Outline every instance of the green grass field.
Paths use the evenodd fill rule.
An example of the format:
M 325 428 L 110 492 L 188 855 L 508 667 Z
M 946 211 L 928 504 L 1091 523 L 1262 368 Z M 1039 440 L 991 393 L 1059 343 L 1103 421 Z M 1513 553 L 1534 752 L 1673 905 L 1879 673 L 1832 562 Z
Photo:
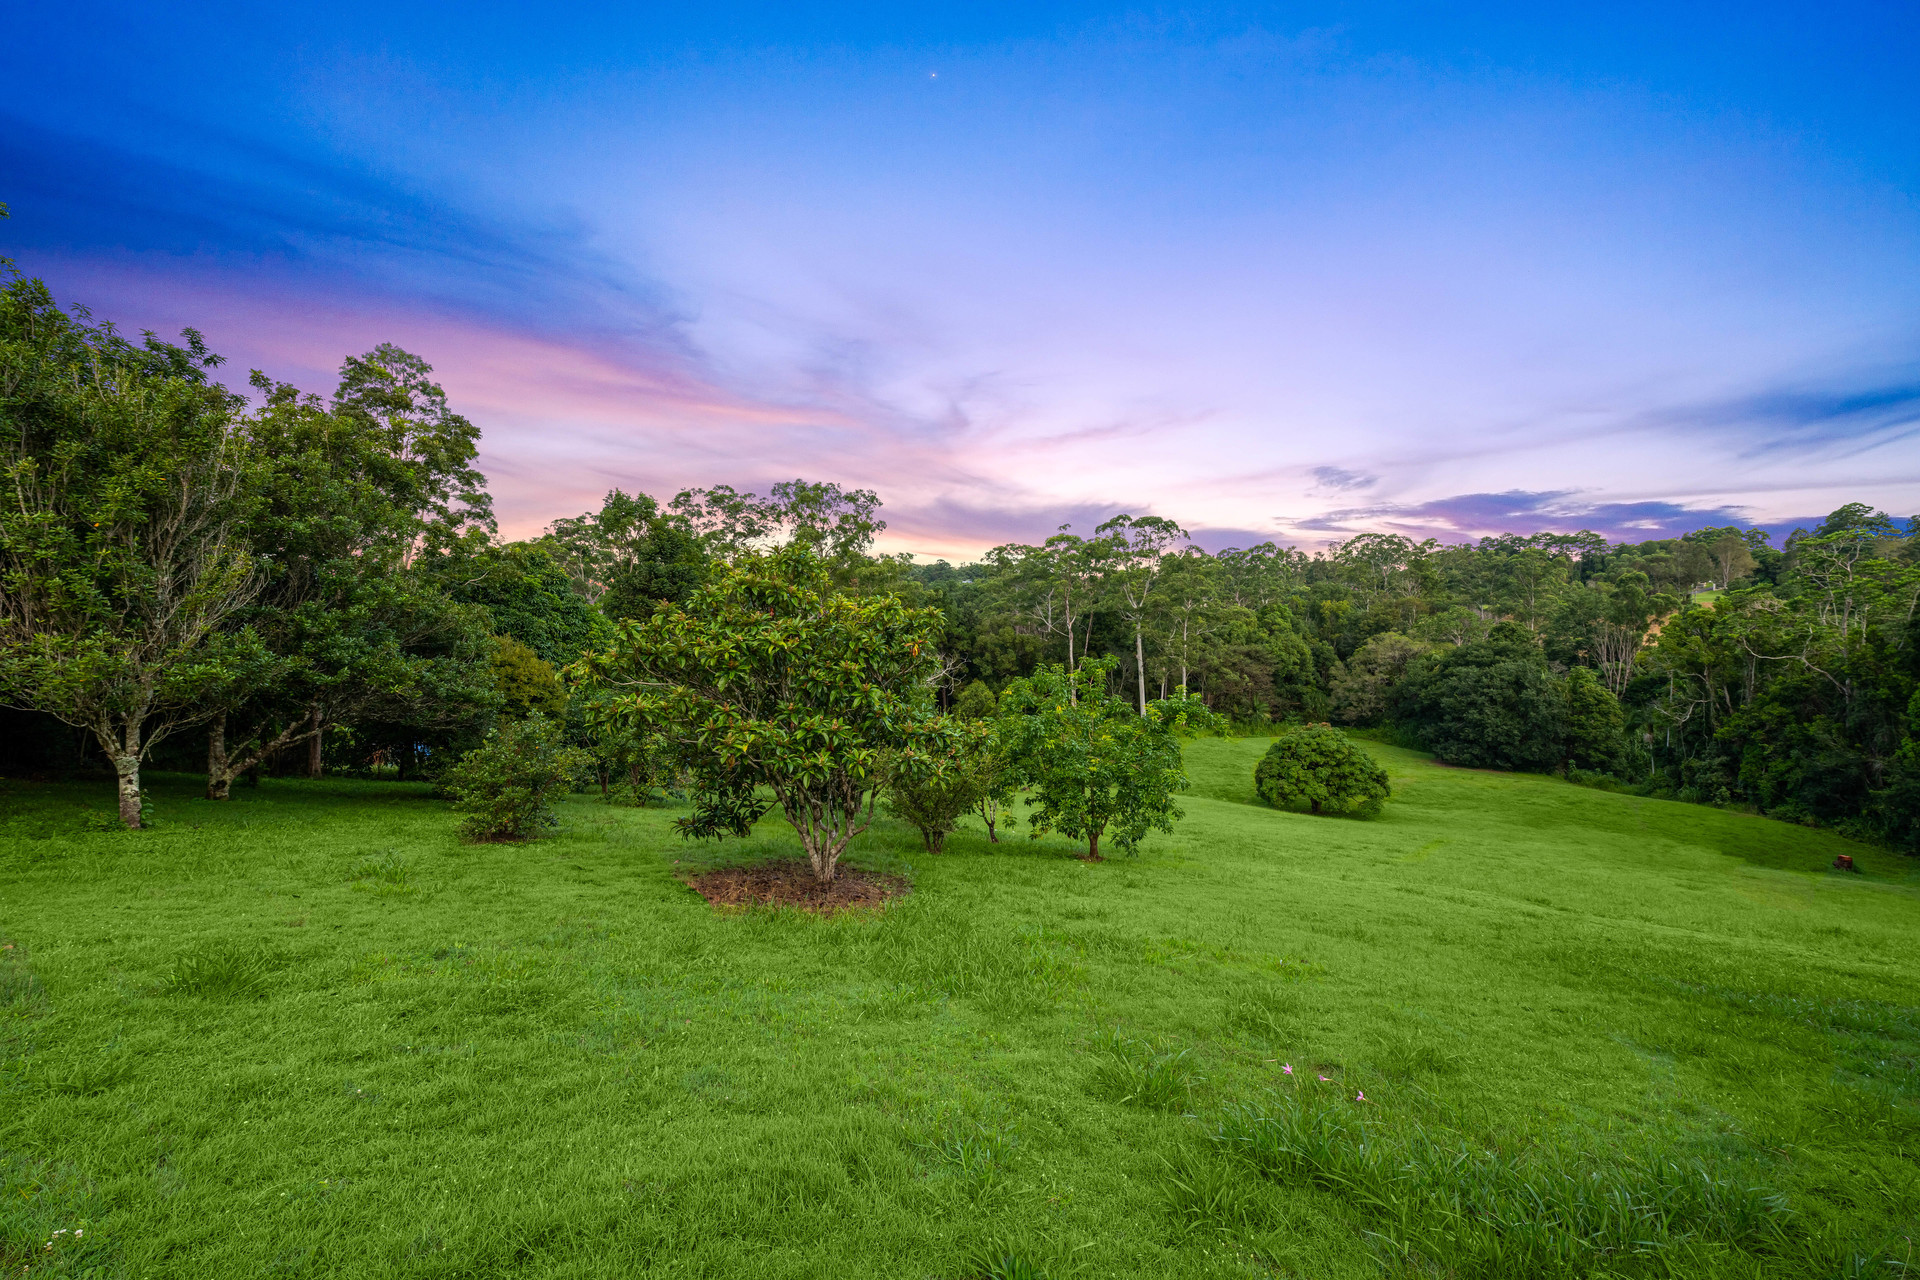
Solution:
M 877 917 L 715 912 L 675 879 L 689 864 L 791 855 L 797 846 L 773 818 L 748 843 L 688 847 L 669 834 L 672 815 L 570 800 L 558 835 L 526 847 L 458 844 L 452 814 L 415 787 L 273 781 L 220 807 L 196 799 L 193 779 L 158 779 L 152 831 L 90 831 L 108 786 L 0 785 L 0 1276 L 621 1276 L 1154 1277 L 1456 1275 L 1901 1276 L 1920 1264 L 1920 878 L 1916 864 L 1818 832 L 1702 807 L 1608 794 L 1542 778 L 1445 769 L 1413 753 L 1371 745 L 1392 771 L 1396 799 L 1375 823 L 1282 814 L 1253 804 L 1250 775 L 1264 740 L 1193 744 L 1186 820 L 1135 858 L 1083 864 L 1064 841 L 958 835 L 936 859 L 885 822 L 856 848 L 855 864 L 908 874 L 916 892 Z M 1865 874 L 1828 869 L 1845 850 Z

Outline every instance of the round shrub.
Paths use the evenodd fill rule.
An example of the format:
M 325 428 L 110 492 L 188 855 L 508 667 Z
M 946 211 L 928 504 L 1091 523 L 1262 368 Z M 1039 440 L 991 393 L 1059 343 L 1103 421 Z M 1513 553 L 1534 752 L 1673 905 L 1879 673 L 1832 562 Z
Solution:
M 1317 724 L 1291 728 L 1277 737 L 1255 771 L 1255 788 L 1263 799 L 1277 808 L 1306 809 L 1314 814 L 1337 813 L 1369 818 L 1377 815 L 1390 793 L 1387 773 L 1364 750 L 1328 724 Z

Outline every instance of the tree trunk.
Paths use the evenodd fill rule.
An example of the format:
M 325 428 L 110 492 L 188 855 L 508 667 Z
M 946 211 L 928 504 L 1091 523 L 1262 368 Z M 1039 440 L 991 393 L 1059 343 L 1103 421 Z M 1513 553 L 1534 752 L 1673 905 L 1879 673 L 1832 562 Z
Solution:
M 316 706 L 312 712 L 312 736 L 309 741 L 307 772 L 309 778 L 317 779 L 322 777 L 323 772 L 322 761 L 322 754 L 324 727 L 321 723 L 321 710 Z
M 229 762 L 226 744 L 226 712 L 221 712 L 209 724 L 208 743 L 206 799 L 220 802 L 229 799 L 232 775 L 229 771 Z
M 990 798 L 984 802 L 983 811 L 983 816 L 989 837 L 990 843 L 998 843 L 996 830 L 997 812 L 997 803 Z
M 113 757 L 117 777 L 119 816 L 129 830 L 141 829 L 140 760 L 137 744 L 137 729 L 129 727 L 126 735 L 128 744 Z
M 1146 711 L 1143 638 L 1141 625 L 1136 622 L 1136 636 L 1137 696 L 1139 713 L 1144 716 Z
M 1099 832 L 1095 831 L 1089 833 L 1089 859 L 1098 859 L 1100 855 L 1098 854 Z

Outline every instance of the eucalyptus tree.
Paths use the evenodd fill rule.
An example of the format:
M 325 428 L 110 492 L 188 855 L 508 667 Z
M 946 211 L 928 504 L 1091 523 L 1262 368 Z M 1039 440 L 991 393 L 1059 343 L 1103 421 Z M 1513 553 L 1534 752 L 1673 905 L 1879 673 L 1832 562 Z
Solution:
M 888 525 L 877 514 L 882 502 L 872 490 L 846 489 L 835 483 L 797 479 L 772 485 L 766 498 L 725 485 L 681 491 L 672 501 L 668 511 L 701 539 L 710 554 L 725 561 L 790 545 L 799 546 L 843 572 L 850 570 Z
M 1155 588 L 1161 583 L 1170 552 L 1189 538 L 1177 523 L 1162 517 L 1135 517 L 1122 513 L 1098 526 L 1095 532 L 1105 553 L 1101 581 L 1116 612 L 1132 631 L 1136 672 L 1137 711 L 1144 716 L 1147 708 L 1144 636 L 1152 607 L 1157 603 Z
M 141 826 L 140 764 L 170 732 L 204 719 L 220 694 L 263 658 L 257 636 L 223 627 L 259 595 L 266 576 L 244 533 L 260 497 L 265 467 L 243 428 L 238 399 L 206 377 L 218 361 L 190 329 L 183 348 L 148 337 L 140 347 L 57 306 L 43 284 L 16 276 L 0 292 L 0 522 L 0 697 L 13 706 L 46 712 L 91 734 L 115 768 L 121 818 L 130 829 Z
M 1062 636 L 1066 647 L 1066 669 L 1074 670 L 1091 642 L 1092 629 L 1097 613 L 1108 544 L 1102 539 L 1083 539 L 1063 525 L 1041 545 L 1005 544 L 989 551 L 987 559 L 995 574 L 994 589 L 1009 608 L 1041 633 Z

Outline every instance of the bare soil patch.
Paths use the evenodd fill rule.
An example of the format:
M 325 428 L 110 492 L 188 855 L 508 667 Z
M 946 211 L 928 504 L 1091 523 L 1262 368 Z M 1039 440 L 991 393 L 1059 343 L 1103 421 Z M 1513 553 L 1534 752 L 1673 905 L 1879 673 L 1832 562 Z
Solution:
M 881 909 L 889 901 L 911 891 L 911 885 L 904 877 L 840 867 L 833 882 L 823 884 L 814 876 L 811 866 L 803 860 L 718 869 L 682 877 L 684 882 L 718 908 L 742 908 L 754 905 L 784 905 L 825 914 L 851 909 Z

